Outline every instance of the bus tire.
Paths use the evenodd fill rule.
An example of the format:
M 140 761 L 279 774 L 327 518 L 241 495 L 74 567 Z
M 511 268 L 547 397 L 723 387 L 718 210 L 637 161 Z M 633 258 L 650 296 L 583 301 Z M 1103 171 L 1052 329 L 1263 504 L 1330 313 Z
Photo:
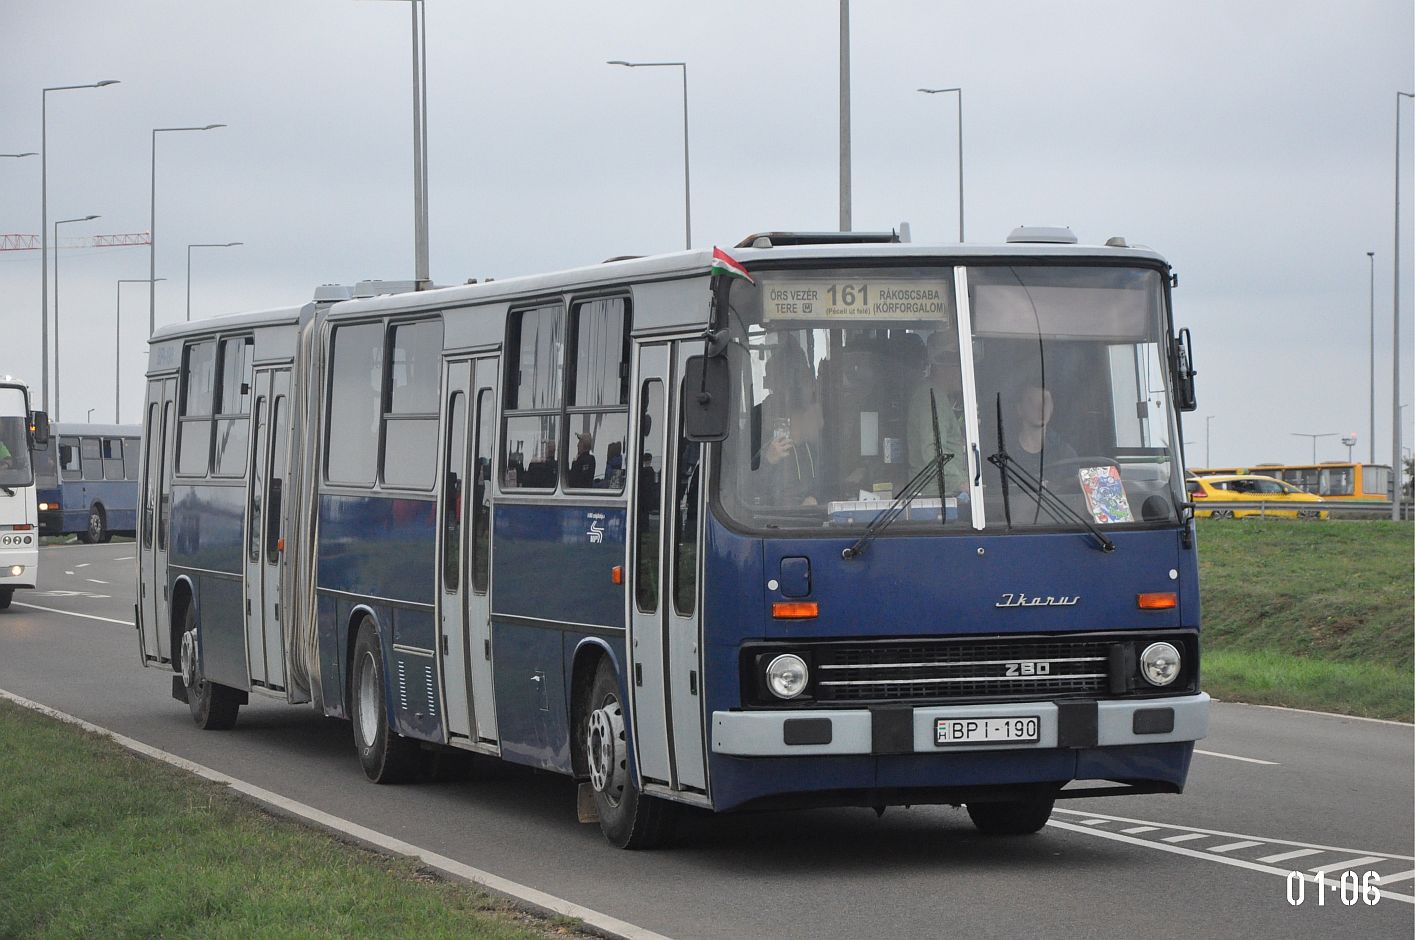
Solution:
M 0 609 L 5 609 L 9 607 L 13 596 L 14 588 L 8 587 L 0 588 Z
M 1033 834 L 1039 831 L 1049 819 L 1055 802 L 1054 792 L 1049 792 L 1023 800 L 966 804 L 967 813 L 977 829 L 984 834 L 995 835 L 1018 835 Z
M 111 538 L 111 534 L 108 530 L 106 523 L 106 514 L 103 508 L 96 504 L 90 508 L 86 529 L 79 534 L 79 540 L 86 544 L 92 544 L 107 543 Z
M 1236 518 L 1233 510 L 1216 510 L 1218 509 L 1212 511 L 1211 516 L 1212 519 L 1221 520 L 1231 520 Z
M 629 772 L 624 709 L 615 672 L 607 657 L 600 661 L 583 710 L 583 743 L 592 792 L 603 834 L 611 844 L 624 849 L 650 849 L 663 844 L 672 834 L 675 807 L 672 803 L 641 793 Z
M 240 694 L 235 690 L 209 680 L 202 674 L 197 648 L 197 620 L 194 603 L 189 601 L 184 611 L 181 650 L 181 668 L 190 710 L 195 724 L 202 730 L 229 730 L 235 726 L 240 704 Z
M 387 692 L 380 646 L 372 622 L 365 618 L 360 625 L 356 640 L 351 676 L 350 702 L 355 741 L 362 767 L 369 780 L 381 784 L 405 782 L 415 775 L 419 766 L 420 749 L 417 743 L 394 732 L 389 726 L 386 706 Z

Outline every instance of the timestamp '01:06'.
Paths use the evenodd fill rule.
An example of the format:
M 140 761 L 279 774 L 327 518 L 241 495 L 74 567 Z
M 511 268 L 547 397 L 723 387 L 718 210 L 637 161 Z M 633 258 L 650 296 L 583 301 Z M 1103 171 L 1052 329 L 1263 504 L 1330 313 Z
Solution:
M 1357 872 L 1349 870 L 1341 873 L 1339 881 L 1328 882 L 1326 872 L 1319 872 L 1311 879 L 1317 885 L 1316 900 L 1317 906 L 1325 906 L 1326 889 L 1330 886 L 1338 890 L 1340 901 L 1344 906 L 1355 906 L 1359 901 L 1370 907 L 1376 905 L 1381 898 L 1379 873 L 1372 871 L 1367 871 L 1358 876 Z M 1301 906 L 1305 900 L 1307 877 L 1300 871 L 1290 871 L 1287 876 L 1287 900 L 1291 906 Z

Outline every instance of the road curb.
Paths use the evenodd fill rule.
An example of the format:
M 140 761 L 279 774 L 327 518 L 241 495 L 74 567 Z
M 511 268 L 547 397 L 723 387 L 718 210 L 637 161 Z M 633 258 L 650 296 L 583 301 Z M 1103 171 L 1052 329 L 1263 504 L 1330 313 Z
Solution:
M 670 940 L 665 936 L 625 922 L 611 916 L 473 867 L 325 812 L 138 741 L 0 688 L 0 697 L 22 707 L 105 737 L 134 752 L 170 765 L 223 785 L 281 815 L 324 830 L 342 839 L 378 852 L 414 858 L 448 879 L 466 882 L 509 901 L 516 907 L 547 917 L 563 916 L 577 919 L 586 931 L 609 940 Z

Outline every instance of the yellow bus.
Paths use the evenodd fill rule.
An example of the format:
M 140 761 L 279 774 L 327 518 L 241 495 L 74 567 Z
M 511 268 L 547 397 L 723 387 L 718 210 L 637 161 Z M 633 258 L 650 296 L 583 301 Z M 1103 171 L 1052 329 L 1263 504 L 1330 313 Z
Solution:
M 1312 464 L 1290 464 L 1262 463 L 1239 467 L 1207 468 L 1189 468 L 1189 473 L 1198 476 L 1253 473 L 1273 477 L 1327 500 L 1372 501 L 1390 502 L 1391 468 L 1387 465 L 1335 462 Z

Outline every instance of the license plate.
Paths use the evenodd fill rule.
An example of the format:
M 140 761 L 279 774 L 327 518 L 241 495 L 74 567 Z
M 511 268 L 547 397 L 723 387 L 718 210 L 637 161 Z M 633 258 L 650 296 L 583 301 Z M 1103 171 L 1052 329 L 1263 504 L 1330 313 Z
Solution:
M 1040 739 L 1040 722 L 1038 716 L 1007 716 L 983 718 L 936 718 L 935 733 L 936 746 L 971 744 L 1037 743 Z

